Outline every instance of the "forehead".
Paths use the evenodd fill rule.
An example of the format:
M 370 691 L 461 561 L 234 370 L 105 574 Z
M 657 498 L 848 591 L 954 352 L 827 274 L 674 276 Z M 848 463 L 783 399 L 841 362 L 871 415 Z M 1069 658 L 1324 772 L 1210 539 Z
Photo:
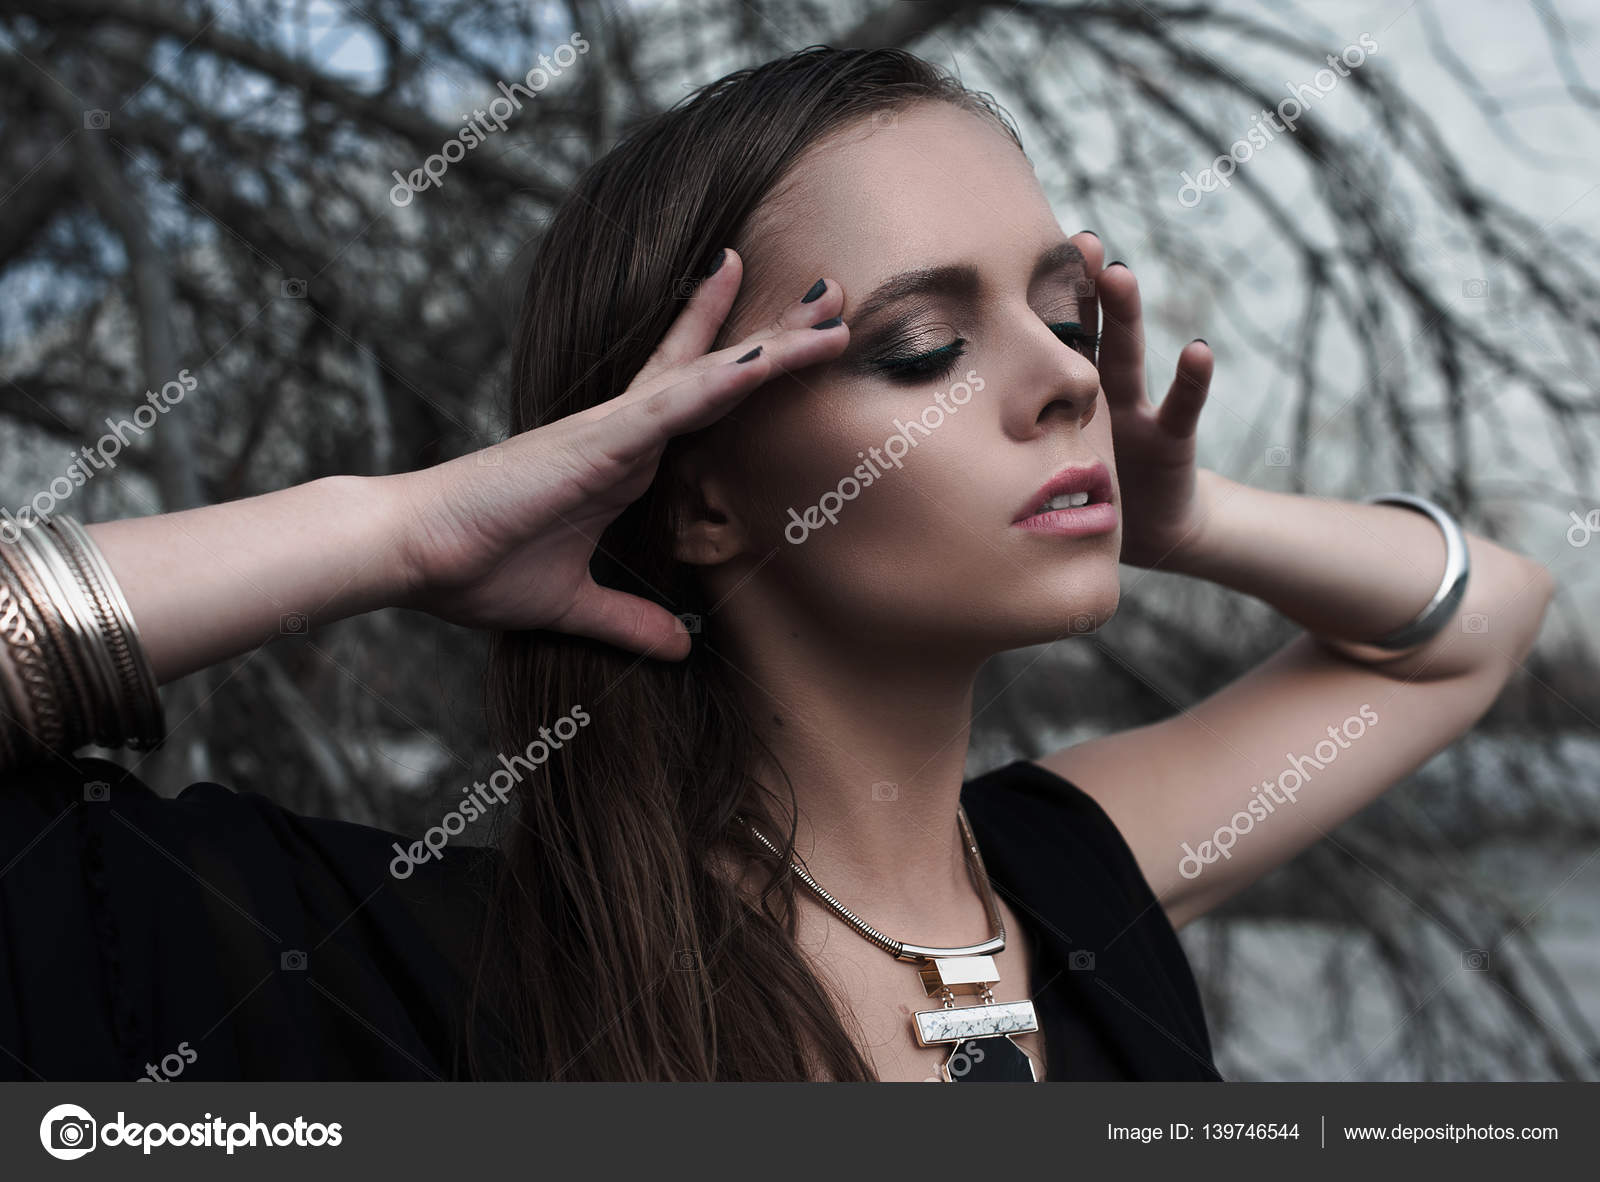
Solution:
M 881 280 L 904 270 L 967 261 L 1000 280 L 1024 282 L 1041 245 L 1060 239 L 1062 232 L 1027 159 L 1008 135 L 985 117 L 943 102 L 929 102 L 891 113 L 881 113 L 830 135 L 808 149 L 752 220 L 741 255 L 747 262 L 746 279 L 730 322 L 740 333 L 773 318 L 817 277 L 834 276 L 845 288 L 845 319 Z

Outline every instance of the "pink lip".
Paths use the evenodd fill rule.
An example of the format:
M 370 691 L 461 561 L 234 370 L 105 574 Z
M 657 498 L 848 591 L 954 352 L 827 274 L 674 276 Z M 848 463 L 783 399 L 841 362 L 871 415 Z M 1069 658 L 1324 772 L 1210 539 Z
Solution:
M 1118 517 L 1116 506 L 1112 502 L 1112 487 L 1109 473 L 1103 462 L 1087 466 L 1070 467 L 1056 474 L 1035 494 L 1014 520 L 1013 524 L 1029 531 L 1069 537 L 1087 536 L 1108 532 L 1116 528 Z M 1083 506 L 1041 512 L 1042 508 L 1053 496 L 1088 491 L 1091 500 Z

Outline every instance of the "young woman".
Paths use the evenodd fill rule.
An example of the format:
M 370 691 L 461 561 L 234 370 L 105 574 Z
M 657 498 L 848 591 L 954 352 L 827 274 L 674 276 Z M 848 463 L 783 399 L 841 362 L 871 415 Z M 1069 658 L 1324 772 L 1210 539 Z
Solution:
M 17 1078 L 178 1078 L 947 1079 L 1217 1079 L 1198 995 L 1174 932 L 1327 832 L 1474 724 L 1531 645 L 1552 590 L 1545 568 L 1409 505 L 1352 503 L 1260 491 L 1195 466 L 1195 429 L 1213 366 L 1203 340 L 1183 348 L 1161 404 L 1147 400 L 1138 282 L 1088 231 L 1064 235 L 1010 124 L 994 103 L 905 52 L 811 49 L 717 81 L 633 134 L 585 175 L 542 239 L 517 332 L 509 439 L 483 452 L 401 477 L 327 479 L 231 504 L 75 530 L 61 518 L 6 545 L 1 665 L 13 766 L 0 801 L 0 1071 Z M 252 793 L 198 784 L 167 800 L 109 762 L 69 756 L 90 737 L 154 738 L 153 684 L 253 650 L 292 612 L 319 624 L 392 604 L 495 633 L 489 679 L 497 745 L 457 810 L 421 836 L 295 815 Z M 1116 611 L 1120 561 L 1208 579 L 1271 603 L 1305 632 L 1239 681 L 1165 719 L 963 780 L 976 672 L 991 654 L 1089 632 Z M 468 820 L 487 816 L 501 835 L 492 848 L 449 843 Z M 1066 715 L 1096 692 L 1084 683 L 1061 700 Z

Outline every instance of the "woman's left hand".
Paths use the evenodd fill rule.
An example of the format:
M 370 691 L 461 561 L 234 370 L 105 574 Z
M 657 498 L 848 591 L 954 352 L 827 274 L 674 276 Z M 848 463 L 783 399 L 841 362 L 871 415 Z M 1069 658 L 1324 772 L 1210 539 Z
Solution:
M 1102 270 L 1104 246 L 1092 232 L 1081 232 L 1072 239 L 1085 256 L 1088 276 L 1093 280 L 1101 325 L 1098 366 L 1110 413 L 1117 478 L 1123 518 L 1122 562 L 1141 567 L 1176 566 L 1199 544 L 1205 512 L 1197 486 L 1195 431 L 1213 373 L 1213 354 L 1203 340 L 1192 341 L 1180 351 L 1169 391 L 1158 408 L 1145 394 L 1145 352 L 1140 295 L 1136 279 L 1124 263 L 1117 262 Z

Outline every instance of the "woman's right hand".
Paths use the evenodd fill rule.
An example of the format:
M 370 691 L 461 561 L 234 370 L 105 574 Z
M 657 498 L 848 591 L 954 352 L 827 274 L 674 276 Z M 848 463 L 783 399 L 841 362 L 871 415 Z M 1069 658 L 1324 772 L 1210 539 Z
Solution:
M 843 324 L 816 332 L 812 326 L 840 315 L 844 293 L 832 279 L 811 303 L 797 297 L 775 324 L 723 350 L 707 353 L 740 288 L 743 262 L 729 249 L 721 266 L 706 278 L 630 386 L 615 398 L 482 450 L 419 472 L 388 478 L 407 500 L 403 561 L 409 589 L 403 603 L 465 626 L 513 630 L 552 629 L 592 638 L 657 658 L 680 659 L 690 651 L 689 636 L 675 616 L 659 604 L 596 584 L 590 573 L 591 559 L 603 530 L 650 486 L 669 438 L 705 427 L 722 416 L 768 378 L 836 358 L 848 343 L 849 331 Z M 760 354 L 748 361 L 737 360 L 759 346 Z

